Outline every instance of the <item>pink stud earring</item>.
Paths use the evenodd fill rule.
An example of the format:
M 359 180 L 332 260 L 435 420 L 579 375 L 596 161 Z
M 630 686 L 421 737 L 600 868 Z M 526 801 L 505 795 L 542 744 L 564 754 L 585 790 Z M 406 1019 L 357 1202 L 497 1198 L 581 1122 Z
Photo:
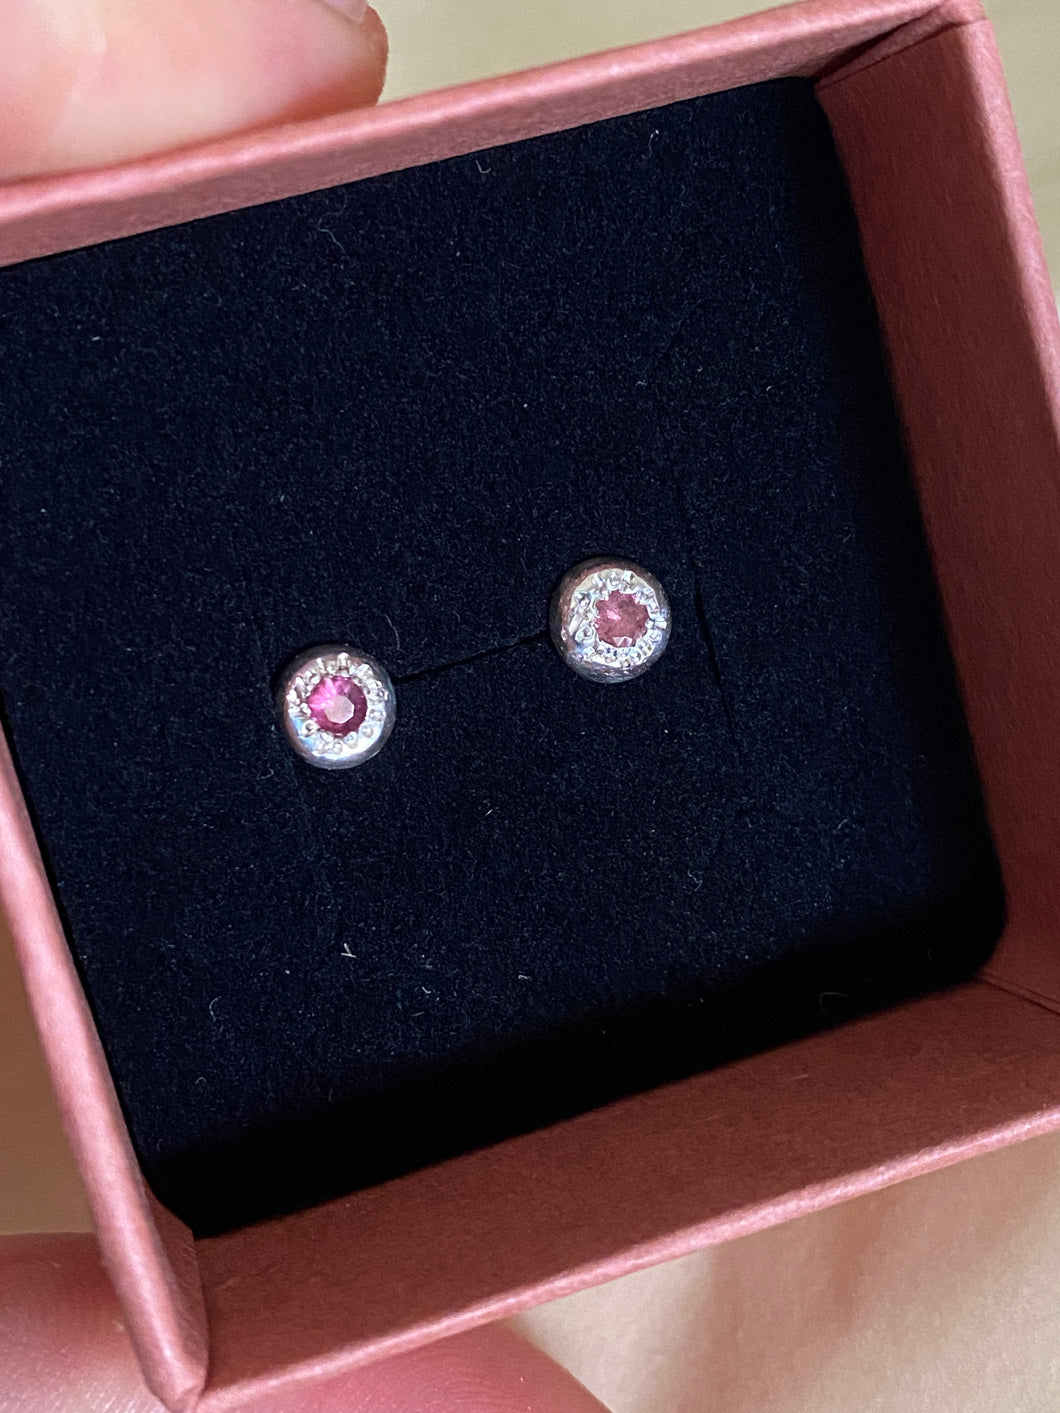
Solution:
M 550 616 L 551 638 L 564 661 L 582 676 L 597 682 L 617 683 L 632 680 L 647 671 L 665 651 L 671 628 L 670 604 L 659 580 L 642 567 L 621 559 L 593 558 L 576 565 L 562 577 L 553 595 Z
M 289 665 L 277 695 L 278 712 L 288 741 L 300 757 L 316 767 L 333 770 L 349 769 L 371 759 L 383 748 L 393 729 L 395 718 L 395 691 L 383 665 L 367 654 L 343 645 L 323 645 L 303 653 Z

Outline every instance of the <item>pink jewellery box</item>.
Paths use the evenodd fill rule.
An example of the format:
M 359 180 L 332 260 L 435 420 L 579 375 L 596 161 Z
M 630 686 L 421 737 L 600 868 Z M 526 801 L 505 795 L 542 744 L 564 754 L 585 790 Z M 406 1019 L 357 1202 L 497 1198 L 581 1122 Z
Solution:
M 1008 922 L 994 956 L 973 980 L 312 1207 L 215 1236 L 197 1238 L 152 1195 L 141 1175 L 9 756 L 0 795 L 0 885 L 71 1143 L 84 1178 L 100 1239 L 149 1387 L 172 1410 L 245 1408 L 260 1396 L 396 1353 L 588 1286 L 1060 1126 L 1060 650 L 1060 459 L 1056 314 L 991 29 L 973 0 L 814 0 L 717 28 L 102 171 L 17 184 L 0 191 L 0 262 L 14 263 L 786 76 L 814 79 L 849 184 L 1006 893 Z

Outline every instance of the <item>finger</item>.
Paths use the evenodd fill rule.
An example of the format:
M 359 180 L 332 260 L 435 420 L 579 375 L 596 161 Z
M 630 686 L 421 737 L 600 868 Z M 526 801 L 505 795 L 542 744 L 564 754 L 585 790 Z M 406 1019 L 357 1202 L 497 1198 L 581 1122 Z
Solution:
M 44 1410 L 77 1409 L 89 1413 L 161 1413 L 161 1406 L 145 1389 L 123 1329 L 116 1299 L 101 1265 L 96 1244 L 88 1235 L 0 1238 L 0 1364 L 4 1380 L 3 1413 L 40 1413 Z M 563 1369 L 503 1325 L 492 1325 L 367 1367 L 328 1381 L 277 1391 L 252 1403 L 254 1413 L 605 1413 L 601 1405 Z
M 86 1413 L 161 1413 L 161 1405 L 146 1391 L 124 1330 L 114 1294 L 103 1270 L 94 1238 L 84 1235 L 0 1238 L 0 1367 L 3 1371 L 3 1395 L 0 1403 L 5 1413 L 40 1413 L 44 1410 L 82 1410 Z
M 366 1367 L 326 1383 L 280 1394 L 254 1404 L 253 1413 L 606 1413 L 606 1409 L 563 1368 L 504 1325 L 493 1324 Z
M 362 0 L 94 0 L 4 0 L 0 48 L 0 179 L 107 164 L 278 121 L 314 116 L 376 101 L 382 88 L 386 59 L 386 36 L 380 19 Z

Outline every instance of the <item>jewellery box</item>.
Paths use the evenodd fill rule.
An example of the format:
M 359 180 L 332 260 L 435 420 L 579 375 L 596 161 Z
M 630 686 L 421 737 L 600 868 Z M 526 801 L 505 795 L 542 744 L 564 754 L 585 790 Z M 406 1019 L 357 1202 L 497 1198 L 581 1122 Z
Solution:
M 975 3 L 812 2 L 706 31 L 101 171 L 0 190 L 4 354 L 3 705 L 10 744 L 0 798 L 0 884 L 73 1149 L 148 1384 L 173 1409 L 224 1410 L 1060 1124 L 1060 964 L 1054 917 L 1060 846 L 1060 664 L 1049 637 L 1060 614 L 1056 319 L 991 31 Z M 562 573 L 591 554 L 629 556 L 660 577 L 674 610 L 667 654 L 635 683 L 600 686 L 572 674 L 547 643 L 547 597 Z M 398 691 L 397 727 L 377 759 L 337 777 L 294 759 L 271 712 L 275 675 L 300 650 L 346 641 L 384 661 Z

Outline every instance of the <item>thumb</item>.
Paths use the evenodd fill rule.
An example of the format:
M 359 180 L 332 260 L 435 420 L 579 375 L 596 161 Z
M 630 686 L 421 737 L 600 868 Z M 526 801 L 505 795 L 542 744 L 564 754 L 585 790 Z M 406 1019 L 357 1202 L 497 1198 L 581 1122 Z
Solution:
M 0 1238 L 0 1369 L 4 1370 L 0 1405 L 5 1413 L 40 1413 L 44 1410 L 106 1410 L 110 1413 L 165 1413 L 142 1383 L 93 1239 L 85 1234 Z M 253 1403 L 253 1413 L 607 1413 L 601 1404 L 568 1373 L 505 1326 L 494 1324 L 340 1376 L 265 1395 Z
M 107 164 L 278 121 L 314 116 L 376 101 L 383 84 L 387 39 L 379 16 L 361 0 L 160 0 L 3 0 L 3 41 L 0 45 L 0 179 Z

